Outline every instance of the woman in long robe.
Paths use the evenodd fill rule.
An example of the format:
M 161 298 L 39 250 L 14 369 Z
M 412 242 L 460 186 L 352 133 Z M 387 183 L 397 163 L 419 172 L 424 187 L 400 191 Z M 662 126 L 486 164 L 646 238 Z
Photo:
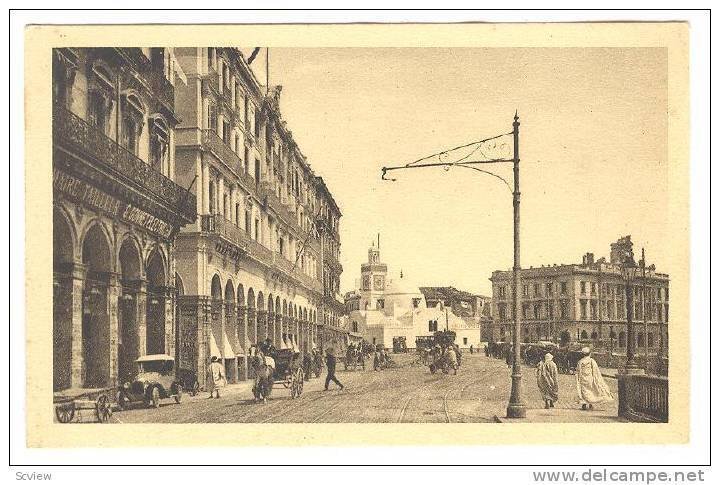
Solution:
M 594 404 L 609 402 L 614 400 L 613 396 L 602 376 L 599 367 L 596 362 L 590 355 L 590 349 L 586 347 L 582 349 L 584 356 L 577 362 L 576 374 L 577 390 L 582 409 L 592 409 Z
M 554 407 L 554 402 L 558 401 L 558 371 L 557 366 L 553 361 L 553 355 L 550 353 L 546 353 L 543 361 L 539 362 L 536 369 L 537 384 L 542 397 L 545 403 L 545 407 L 546 409 Z

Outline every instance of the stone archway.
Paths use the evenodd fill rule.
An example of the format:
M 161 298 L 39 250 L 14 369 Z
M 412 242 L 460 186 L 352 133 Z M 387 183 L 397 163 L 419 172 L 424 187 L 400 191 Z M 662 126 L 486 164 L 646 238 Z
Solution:
M 144 310 L 145 298 L 142 294 L 145 289 L 143 284 L 141 267 L 142 261 L 140 250 L 134 239 L 128 237 L 123 242 L 120 248 L 118 261 L 121 284 L 121 291 L 118 297 L 118 378 L 120 383 L 130 382 L 136 373 L 135 360 L 139 357 L 143 349 L 140 336 L 140 327 L 143 323 L 140 312 Z
M 159 251 L 155 250 L 151 255 L 146 266 L 147 288 L 146 321 L 146 354 L 162 354 L 166 353 L 166 308 L 165 310 L 167 297 L 166 292 L 167 273 L 165 263 Z
M 72 387 L 73 347 L 73 302 L 74 296 L 73 291 L 74 281 L 73 276 L 75 239 L 70 221 L 60 210 L 56 208 L 53 215 L 53 390 L 58 391 Z
M 83 356 L 82 363 L 83 387 L 96 388 L 105 387 L 112 384 L 111 365 L 111 351 L 110 347 L 111 333 L 109 289 L 112 255 L 111 245 L 107 236 L 100 223 L 95 223 L 87 232 L 84 238 L 82 246 L 82 262 L 86 265 L 87 271 L 83 293 L 82 316 L 82 342 Z

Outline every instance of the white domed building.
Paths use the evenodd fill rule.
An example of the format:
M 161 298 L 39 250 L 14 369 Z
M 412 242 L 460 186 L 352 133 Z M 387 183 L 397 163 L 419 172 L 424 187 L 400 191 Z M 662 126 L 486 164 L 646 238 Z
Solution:
M 479 349 L 481 342 L 481 317 L 483 302 L 482 297 L 452 289 L 455 293 L 444 298 L 437 298 L 439 287 L 420 287 L 404 274 L 402 269 L 396 277 L 389 277 L 387 265 L 381 262 L 379 249 L 372 246 L 368 252 L 368 262 L 361 265 L 361 278 L 355 290 L 346 294 L 345 300 L 350 330 L 362 335 L 364 339 L 374 344 L 382 344 L 388 348 L 398 349 L 404 347 L 411 349 L 416 348 L 416 339 L 433 335 L 437 331 L 448 329 L 456 333 L 456 343 L 462 348 L 468 348 L 472 345 Z M 433 301 L 429 305 L 425 293 L 433 295 Z

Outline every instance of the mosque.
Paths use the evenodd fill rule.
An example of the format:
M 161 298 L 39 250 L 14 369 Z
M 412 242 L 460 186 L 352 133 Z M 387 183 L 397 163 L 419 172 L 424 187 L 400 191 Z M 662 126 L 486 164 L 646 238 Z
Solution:
M 401 270 L 398 277 L 390 278 L 388 271 L 388 266 L 380 260 L 379 241 L 377 248 L 374 243 L 368 250 L 368 262 L 361 264 L 361 279 L 355 283 L 356 289 L 346 294 L 345 299 L 349 329 L 373 344 L 382 344 L 389 349 L 415 349 L 418 337 L 432 336 L 436 331 L 449 330 L 456 332 L 456 342 L 461 348 L 480 347 L 482 321 L 489 319 L 490 299 L 458 290 L 452 287 L 419 287 L 411 283 Z

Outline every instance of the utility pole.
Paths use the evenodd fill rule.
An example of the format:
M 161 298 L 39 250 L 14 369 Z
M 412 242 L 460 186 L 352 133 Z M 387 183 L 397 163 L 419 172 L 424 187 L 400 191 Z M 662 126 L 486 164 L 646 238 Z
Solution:
M 526 409 L 521 397 L 521 369 L 520 364 L 521 358 L 519 341 L 520 327 L 521 304 L 519 296 L 520 278 L 520 197 L 519 164 L 519 119 L 516 111 L 513 124 L 513 224 L 514 246 L 513 287 L 514 320 L 513 339 L 513 364 L 511 378 L 511 392 L 507 409 L 507 418 L 518 418 L 525 417 Z
M 514 118 L 512 132 L 500 135 L 459 147 L 444 151 L 402 166 L 382 167 L 382 179 L 392 181 L 396 179 L 386 178 L 387 172 L 396 170 L 432 167 L 443 167 L 447 170 L 452 167 L 461 167 L 471 169 L 498 178 L 507 185 L 513 195 L 513 252 L 514 256 L 513 271 L 513 350 L 512 383 L 507 412 L 507 418 L 525 418 L 526 408 L 521 396 L 521 358 L 519 341 L 520 327 L 520 299 L 519 295 L 520 277 L 520 207 L 519 154 L 519 119 L 516 111 Z M 507 135 L 513 135 L 513 159 L 487 157 L 482 160 L 466 161 L 470 154 L 455 161 L 449 161 L 448 157 L 452 152 L 474 146 L 477 148 Z M 499 163 L 513 163 L 513 187 L 504 178 L 494 173 L 473 166 L 479 164 L 496 164 Z M 420 163 L 432 158 L 437 158 L 438 162 L 426 163 Z M 487 148 L 496 149 L 497 142 Z

